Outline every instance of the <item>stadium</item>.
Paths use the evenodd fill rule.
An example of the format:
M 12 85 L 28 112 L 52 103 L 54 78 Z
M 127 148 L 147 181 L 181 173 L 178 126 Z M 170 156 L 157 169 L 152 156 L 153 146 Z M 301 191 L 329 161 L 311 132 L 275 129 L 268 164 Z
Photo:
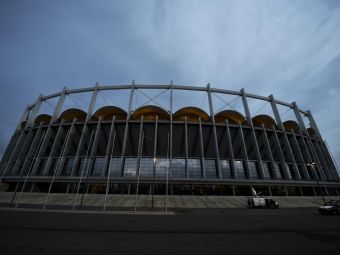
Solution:
M 340 180 L 335 161 L 326 143 L 322 137 L 310 111 L 301 110 L 295 102 L 288 103 L 275 99 L 272 95 L 268 97 L 247 93 L 243 89 L 236 91 L 213 88 L 209 84 L 203 87 L 174 85 L 138 85 L 133 82 L 129 85 L 103 86 L 97 84 L 93 87 L 77 89 L 64 89 L 60 92 L 46 96 L 40 95 L 35 103 L 27 106 L 1 160 L 0 169 L 2 190 L 16 195 L 20 193 L 67 194 L 99 194 L 106 199 L 110 194 L 226 196 L 250 196 L 252 187 L 268 196 L 316 196 L 323 195 L 340 196 Z

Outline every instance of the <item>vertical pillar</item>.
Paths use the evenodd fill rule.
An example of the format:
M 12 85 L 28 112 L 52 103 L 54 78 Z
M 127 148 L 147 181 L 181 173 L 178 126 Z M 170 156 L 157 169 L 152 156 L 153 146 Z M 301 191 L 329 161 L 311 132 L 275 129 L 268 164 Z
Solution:
M 95 154 L 97 150 L 99 139 L 101 131 L 101 123 L 103 118 L 104 117 L 100 116 L 98 121 L 94 138 L 93 143 L 93 145 L 90 154 L 89 170 L 87 174 L 88 176 L 92 174 L 91 171 L 93 171 L 93 169 L 95 162 Z
M 140 163 L 142 155 L 144 140 L 144 132 L 143 127 L 144 115 L 141 116 L 140 127 L 139 133 L 138 150 L 138 157 L 136 167 L 136 174 L 138 177 L 139 179 L 140 169 Z M 137 192 L 138 190 L 138 185 L 137 187 Z
M 105 176 L 106 174 L 106 169 L 107 169 L 112 166 L 109 165 L 109 164 L 111 161 L 112 154 L 114 146 L 113 139 L 114 141 L 115 123 L 115 116 L 113 116 L 111 124 L 110 129 L 109 135 L 108 142 L 105 155 L 103 167 L 102 171 L 101 176 Z
M 327 161 L 328 168 L 331 178 L 331 180 L 337 180 L 338 178 L 336 167 L 333 161 L 331 155 L 330 157 L 330 152 L 327 148 L 326 144 L 326 141 L 320 141 L 320 147 Z
M 225 126 L 227 137 L 227 144 L 228 150 L 230 154 L 230 162 L 231 162 L 230 166 L 230 170 L 233 178 L 235 178 L 237 177 L 235 171 L 235 163 L 234 152 L 233 150 L 231 137 L 230 132 L 229 123 L 227 119 L 225 121 L 226 128 Z
M 93 91 L 91 100 L 87 114 L 86 118 L 86 122 L 90 120 L 92 117 L 93 112 L 95 105 L 98 93 L 98 89 L 99 85 L 97 82 L 96 84 Z
M 170 124 L 169 141 L 169 171 L 172 175 L 172 144 L 173 138 L 173 83 L 171 80 L 170 91 Z
M 269 141 L 264 125 L 262 123 L 262 128 L 265 144 L 265 145 L 267 148 L 268 156 L 271 164 L 273 179 L 278 179 L 275 169 L 275 164 L 271 148 Z M 271 192 L 270 190 L 270 186 L 269 189 L 270 193 Z M 275 132 L 275 131 L 276 130 L 272 131 Z
M 200 143 L 201 159 L 201 175 L 204 179 L 206 176 L 205 167 L 204 150 L 203 137 L 202 130 L 201 119 L 199 116 L 199 135 Z
M 313 160 L 310 153 L 309 154 L 309 150 L 305 141 L 304 138 L 303 134 L 300 131 L 300 134 L 303 145 L 305 148 L 306 153 L 307 157 L 307 161 L 309 161 L 306 163 L 311 163 Z M 313 177 L 316 178 L 315 171 L 311 171 Z M 310 177 L 311 179 L 311 176 Z
M 293 102 L 292 104 L 294 113 L 301 129 L 303 133 L 303 134 L 307 134 L 308 136 L 307 130 L 303 121 L 302 117 L 300 113 L 300 111 L 296 103 L 297 102 Z
M 289 176 L 287 172 L 290 170 L 288 169 L 287 168 L 287 164 L 284 157 L 281 147 L 281 144 L 278 137 L 274 126 L 273 128 L 273 132 L 274 138 L 279 155 L 283 172 L 283 176 L 285 179 L 289 179 Z
M 56 152 L 57 146 L 61 139 L 64 134 L 62 126 L 64 121 L 62 120 L 58 128 L 57 133 L 52 146 L 51 151 L 47 160 L 47 162 L 45 166 L 45 168 L 42 173 L 42 175 L 48 175 L 49 171 L 50 168 L 53 160 L 53 157 Z M 55 168 L 53 172 L 54 174 L 55 170 Z
M 286 149 L 288 153 L 289 158 L 290 158 L 294 174 L 297 180 L 300 180 L 301 178 L 301 177 L 298 170 L 295 159 L 293 154 L 292 149 L 290 145 L 288 137 L 286 132 L 284 128 L 283 130 L 283 136 L 286 147 Z
M 283 130 L 283 126 L 281 118 L 279 112 L 277 108 L 276 102 L 272 94 L 271 96 L 270 94 L 269 99 L 272 109 L 273 113 L 277 124 L 280 129 Z
M 35 117 L 36 117 L 39 112 L 41 105 L 43 101 L 42 99 L 43 95 L 41 94 L 40 94 L 37 100 L 33 106 L 30 113 L 28 117 L 28 121 L 27 122 L 26 127 L 32 126 L 34 122 Z
M 60 96 L 59 95 L 59 99 L 54 111 L 53 115 L 51 119 L 51 124 L 57 121 L 60 114 L 66 97 L 67 89 L 68 88 L 64 87 L 62 92 Z
M 153 179 L 156 175 L 156 165 L 157 149 L 157 143 L 158 127 L 158 115 L 156 115 L 155 124 L 154 141 L 153 158 Z M 154 185 L 153 183 L 152 185 Z
M 186 177 L 189 177 L 188 166 L 188 138 L 187 123 L 187 118 L 185 115 L 185 121 L 184 125 L 185 129 L 185 165 Z
M 310 179 L 309 176 L 303 156 L 301 151 L 300 148 L 299 144 L 296 138 L 296 134 L 295 134 L 293 129 L 291 129 L 291 131 L 293 139 L 294 144 L 298 153 L 297 154 L 298 157 L 302 165 L 302 168 L 303 174 L 306 180 L 309 180 Z
M 216 162 L 217 176 L 220 180 L 222 177 L 220 166 L 219 150 L 217 138 L 216 125 L 214 115 L 214 111 L 213 107 L 212 96 L 211 92 L 210 83 L 207 86 L 208 96 L 209 104 L 210 116 L 213 126 L 213 136 L 215 148 L 215 154 Z
M 329 171 L 327 162 L 321 149 L 319 145 L 317 139 L 314 144 L 312 143 L 316 148 L 318 152 L 316 153 L 320 156 L 319 157 L 321 160 L 323 166 L 324 174 L 326 175 L 326 179 L 324 180 L 331 180 L 332 178 L 332 176 L 330 172 Z
M 240 122 L 238 122 L 239 132 L 240 137 L 241 141 L 241 147 L 243 151 L 244 154 L 245 168 L 244 170 L 246 171 L 246 178 L 252 179 L 251 178 L 250 169 L 248 156 L 243 132 L 242 127 Z
M 245 92 L 245 91 L 242 87 L 241 91 L 242 95 L 242 99 L 244 108 L 246 115 L 248 123 L 249 124 L 251 129 L 251 133 L 255 149 L 256 157 L 258 162 L 258 166 L 260 178 L 264 178 L 263 168 L 262 161 L 260 153 L 256 136 L 254 128 L 252 121 L 250 112 L 248 104 L 247 99 Z
M 121 160 L 120 165 L 121 171 L 121 175 L 123 175 L 124 165 L 124 159 L 126 151 L 127 142 L 128 134 L 129 122 L 131 115 L 132 106 L 133 102 L 135 87 L 135 82 L 133 81 L 131 86 L 130 93 L 129 103 L 128 108 L 126 122 L 124 133 L 123 144 L 122 143 Z
M 309 136 L 306 137 L 307 143 L 307 145 L 308 143 L 311 150 L 313 156 L 316 161 L 317 165 L 317 170 L 315 168 L 315 172 L 316 171 L 319 171 L 320 175 L 321 178 L 317 177 L 319 176 L 316 177 L 320 179 L 320 181 L 324 181 L 325 179 L 325 178 L 324 174 L 322 170 L 322 166 L 318 156 L 309 138 Z

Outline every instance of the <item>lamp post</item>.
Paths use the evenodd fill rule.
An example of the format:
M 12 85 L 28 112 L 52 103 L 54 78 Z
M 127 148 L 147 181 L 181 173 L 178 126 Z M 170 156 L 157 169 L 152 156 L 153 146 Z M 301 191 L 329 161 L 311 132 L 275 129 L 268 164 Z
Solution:
M 316 175 L 316 180 L 320 193 L 322 197 L 323 202 L 326 203 L 323 193 L 321 192 L 321 188 L 319 183 L 318 176 L 316 168 L 315 169 L 316 164 L 315 162 L 311 162 L 307 164 L 307 166 L 311 167 L 312 171 L 314 171 Z

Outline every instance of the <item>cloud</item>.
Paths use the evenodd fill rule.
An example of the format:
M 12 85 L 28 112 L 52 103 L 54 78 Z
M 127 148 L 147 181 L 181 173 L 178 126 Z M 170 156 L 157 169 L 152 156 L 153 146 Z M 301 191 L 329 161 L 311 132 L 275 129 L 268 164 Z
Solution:
M 0 6 L 0 32 L 2 36 L 0 43 L 0 85 L 1 119 L 0 128 L 8 140 L 26 104 L 34 101 L 39 93 L 48 94 L 61 90 L 65 86 L 72 88 L 91 86 L 97 81 L 103 84 L 129 84 L 133 78 L 138 83 L 169 83 L 171 79 L 178 84 L 205 86 L 209 81 L 213 86 L 233 90 L 238 90 L 243 87 L 250 92 L 262 95 L 274 94 L 276 98 L 290 102 L 296 101 L 301 109 L 311 109 L 322 133 L 329 143 L 332 150 L 340 163 L 340 146 L 338 142 L 340 134 L 336 127 L 340 120 L 336 111 L 339 107 L 339 83 L 340 29 L 340 10 L 338 1 L 178 1 L 129 1 L 119 2 L 102 0 L 98 2 L 84 0 L 80 6 L 78 1 L 23 1 L 1 1 Z

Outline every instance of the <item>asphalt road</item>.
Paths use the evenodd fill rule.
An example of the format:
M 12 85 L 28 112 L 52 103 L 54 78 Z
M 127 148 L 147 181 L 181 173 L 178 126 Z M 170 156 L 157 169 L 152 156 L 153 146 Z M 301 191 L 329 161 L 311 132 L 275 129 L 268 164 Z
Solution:
M 279 209 L 275 210 L 237 209 L 213 210 L 180 210 L 170 215 L 112 214 L 45 212 L 19 211 L 10 211 L 2 209 L 0 213 L 0 254 L 135 254 L 261 254 L 340 254 L 340 216 L 323 216 L 318 214 L 315 209 Z

